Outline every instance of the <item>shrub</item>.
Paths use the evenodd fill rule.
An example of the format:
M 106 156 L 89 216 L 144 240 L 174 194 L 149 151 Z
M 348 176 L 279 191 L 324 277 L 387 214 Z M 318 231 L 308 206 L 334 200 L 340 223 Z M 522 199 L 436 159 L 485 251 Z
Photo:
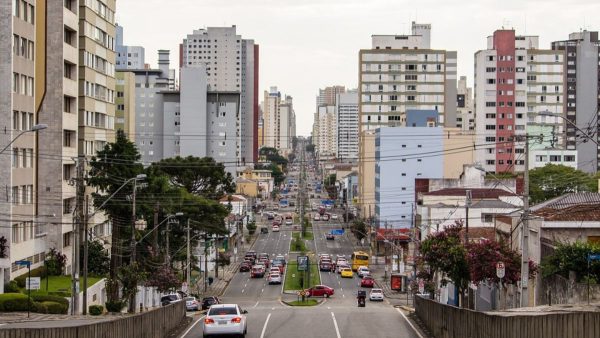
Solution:
M 32 300 L 36 302 L 53 302 L 65 305 L 68 307 L 70 301 L 63 297 L 59 297 L 50 295 L 32 295 Z
M 4 292 L 7 293 L 19 293 L 20 291 L 20 289 L 16 281 L 13 280 L 6 284 L 5 283 Z
M 104 309 L 102 305 L 90 305 L 89 308 L 89 314 L 93 316 L 97 316 L 102 314 Z
M 23 311 L 27 311 L 29 309 L 33 310 L 35 309 L 35 305 L 32 301 L 29 303 L 28 297 L 24 295 L 23 294 L 24 298 L 19 298 L 11 299 L 4 301 L 4 311 L 9 312 Z M 28 304 L 30 304 L 29 308 Z
M 125 306 L 126 305 L 124 301 L 119 300 L 111 302 L 107 301 L 105 305 L 108 312 L 121 312 L 121 311 Z
M 0 238 L 0 258 L 8 258 L 8 249 L 9 247 L 7 243 L 9 241 L 3 236 L 1 237 Z
M 64 304 L 56 302 L 50 301 L 43 301 L 45 302 L 41 302 L 47 309 L 46 313 L 53 314 L 67 314 L 68 310 L 68 304 Z
M 48 308 L 45 303 L 35 302 L 34 301 L 32 311 L 36 313 L 42 313 L 47 314 L 48 312 Z
M 67 258 L 65 254 L 62 253 L 54 248 L 51 248 L 46 257 L 46 265 L 48 269 L 48 275 L 55 276 L 62 275 L 64 269 L 66 265 Z
M 28 298 L 26 295 L 19 293 L 7 293 L 5 294 L 0 294 L 0 312 L 6 311 L 10 311 L 5 308 L 5 306 L 6 302 L 10 302 L 16 300 L 18 300 L 26 302 Z
M 45 267 L 42 266 L 31 270 L 31 277 L 38 277 L 45 278 L 46 276 L 46 271 Z M 26 278 L 28 278 L 28 273 L 24 273 L 24 274 L 19 276 L 13 279 L 17 282 L 17 283 L 20 288 L 24 288 L 26 283 Z

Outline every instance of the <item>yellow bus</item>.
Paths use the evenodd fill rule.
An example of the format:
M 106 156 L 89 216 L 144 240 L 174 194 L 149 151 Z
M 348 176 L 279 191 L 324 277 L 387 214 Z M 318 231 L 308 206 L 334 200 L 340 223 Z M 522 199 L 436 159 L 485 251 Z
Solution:
M 355 251 L 354 253 L 353 251 L 351 258 L 352 270 L 355 271 L 361 266 L 365 266 L 368 267 L 369 265 L 369 254 L 365 252 L 361 251 Z

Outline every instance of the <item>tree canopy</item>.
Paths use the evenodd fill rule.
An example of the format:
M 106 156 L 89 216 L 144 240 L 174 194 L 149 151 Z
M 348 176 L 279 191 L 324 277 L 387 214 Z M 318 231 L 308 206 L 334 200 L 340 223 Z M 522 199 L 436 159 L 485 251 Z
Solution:
M 597 191 L 598 184 L 597 177 L 576 169 L 562 165 L 547 164 L 546 166 L 534 169 L 529 171 L 530 183 L 530 198 L 532 203 L 539 203 L 568 193 L 577 192 L 592 192 Z

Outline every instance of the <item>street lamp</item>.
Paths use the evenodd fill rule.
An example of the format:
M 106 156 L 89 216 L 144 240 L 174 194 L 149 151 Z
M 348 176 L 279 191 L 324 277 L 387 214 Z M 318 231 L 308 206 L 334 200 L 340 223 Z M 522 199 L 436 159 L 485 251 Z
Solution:
M 12 139 L 11 142 L 6 145 L 0 152 L 0 154 L 1 154 L 8 149 L 8 147 L 14 143 L 20 136 L 26 133 L 32 132 L 36 132 L 40 130 L 42 130 L 47 128 L 49 127 L 45 124 L 37 124 L 33 126 L 32 127 L 31 129 L 20 132 L 17 136 Z
M 583 134 L 586 138 L 590 140 L 597 145 L 598 145 L 598 141 L 595 139 L 590 135 L 581 129 L 574 123 L 562 115 L 553 113 L 547 110 L 546 111 L 542 111 L 537 114 L 537 115 L 542 116 L 557 117 L 562 119 L 568 123 L 570 125 Z

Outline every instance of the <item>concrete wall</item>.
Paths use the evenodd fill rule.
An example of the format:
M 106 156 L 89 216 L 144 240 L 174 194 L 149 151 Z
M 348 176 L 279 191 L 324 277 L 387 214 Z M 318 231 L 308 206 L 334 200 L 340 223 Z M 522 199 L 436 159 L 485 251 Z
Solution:
M 567 279 L 559 275 L 555 275 L 551 277 L 541 279 L 541 288 L 536 300 L 536 305 L 549 304 L 585 304 L 588 300 L 588 285 L 585 283 L 576 283 L 574 277 Z M 590 284 L 590 299 L 589 297 L 591 303 L 598 303 L 600 300 L 600 284 Z
M 203 157 L 207 156 L 207 137 L 185 136 L 186 135 L 207 135 L 207 114 L 206 110 L 207 94 L 207 88 L 206 71 L 205 67 L 200 67 L 196 68 L 182 68 L 180 74 L 181 93 L 180 96 L 181 103 L 180 130 L 182 136 L 180 138 L 180 151 L 182 156 L 191 156 Z

